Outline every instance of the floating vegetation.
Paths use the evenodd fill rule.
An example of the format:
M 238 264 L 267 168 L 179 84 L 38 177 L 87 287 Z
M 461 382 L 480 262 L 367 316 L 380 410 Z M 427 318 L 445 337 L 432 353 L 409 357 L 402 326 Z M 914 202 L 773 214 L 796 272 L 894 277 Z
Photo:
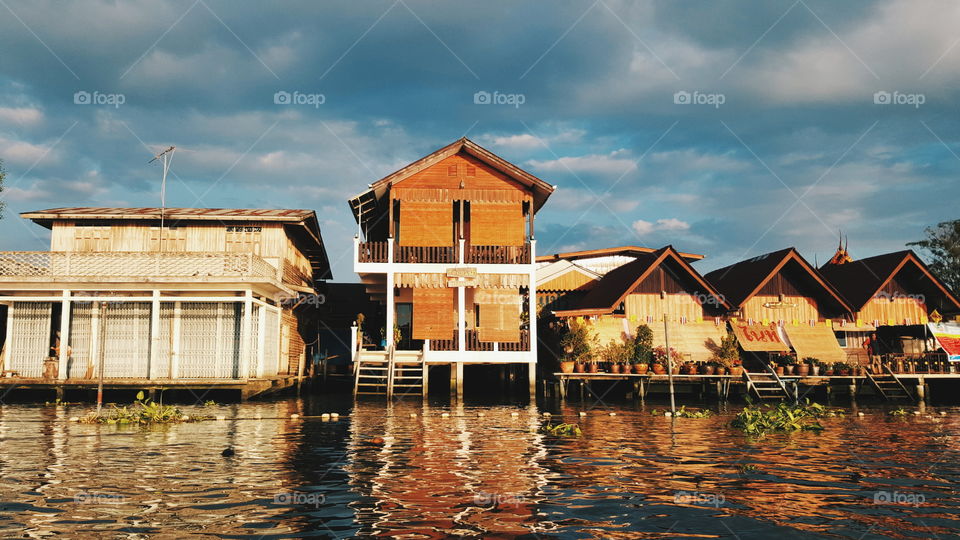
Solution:
M 893 410 L 889 413 L 891 416 L 900 417 L 906 416 L 910 413 L 902 407 L 898 407 L 900 408 Z
M 682 405 L 672 416 L 682 418 L 707 418 L 712 416 L 713 412 L 709 409 L 695 410 L 688 410 Z M 650 414 L 657 416 L 665 416 L 669 411 L 661 411 L 654 409 Z
M 150 399 L 145 399 L 142 391 L 137 394 L 135 402 L 130 406 L 118 407 L 114 405 L 112 410 L 102 414 L 92 413 L 80 419 L 80 423 L 95 424 L 144 424 L 177 423 L 203 420 L 207 417 L 190 417 L 186 415 L 177 407 L 155 402 Z
M 578 424 L 563 423 L 556 425 L 545 425 L 540 427 L 539 432 L 543 434 L 559 437 L 582 437 L 582 431 Z
M 807 401 L 801 404 L 780 403 L 775 408 L 768 405 L 757 406 L 749 405 L 742 410 L 731 422 L 732 426 L 743 431 L 749 435 L 761 436 L 771 432 L 820 431 L 825 428 L 819 423 L 819 418 L 830 416 L 837 416 L 837 411 L 832 411 L 821 405 Z
M 746 474 L 753 473 L 758 471 L 758 467 L 754 464 L 744 464 L 742 463 L 737 465 L 738 472 L 742 474 Z

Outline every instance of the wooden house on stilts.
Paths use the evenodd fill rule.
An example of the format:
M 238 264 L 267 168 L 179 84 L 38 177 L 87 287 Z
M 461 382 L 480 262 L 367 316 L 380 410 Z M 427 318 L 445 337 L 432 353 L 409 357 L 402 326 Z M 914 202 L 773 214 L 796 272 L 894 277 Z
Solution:
M 165 208 L 60 208 L 21 215 L 52 231 L 50 252 L 0 252 L 0 339 L 3 343 L 1 384 L 78 389 L 95 385 L 102 374 L 108 387 L 223 388 L 238 390 L 245 396 L 295 383 L 306 373 L 306 345 L 317 331 L 304 318 L 305 297 L 315 295 L 315 283 L 330 278 L 330 269 L 314 211 L 304 210 L 262 210 Z
M 354 265 L 370 295 L 385 305 L 385 321 L 367 321 L 354 347 L 355 387 L 358 393 L 426 393 L 430 366 L 450 365 L 452 391 L 462 394 L 464 365 L 478 364 L 520 365 L 527 368 L 531 390 L 535 385 L 536 356 L 536 317 L 534 216 L 555 188 L 467 139 L 463 138 L 376 182 L 349 202 L 359 227 L 354 243 Z

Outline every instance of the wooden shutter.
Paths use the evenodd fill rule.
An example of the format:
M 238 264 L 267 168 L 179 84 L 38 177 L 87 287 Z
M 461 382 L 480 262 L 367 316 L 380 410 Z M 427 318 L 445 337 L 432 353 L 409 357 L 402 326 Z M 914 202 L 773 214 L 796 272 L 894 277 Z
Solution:
M 522 246 L 525 242 L 524 235 L 525 223 L 521 203 L 508 203 L 471 201 L 470 209 L 470 240 L 472 245 L 479 246 Z
M 518 290 L 510 289 L 478 289 L 475 296 L 475 300 L 479 307 L 479 316 L 478 339 L 482 342 L 506 342 L 515 343 L 520 341 L 520 312 L 521 298 Z
M 399 244 L 406 246 L 453 246 L 453 211 L 452 204 L 447 202 L 412 201 L 402 200 L 400 207 L 400 219 Z
M 455 288 L 413 288 L 413 321 L 412 338 L 416 340 L 433 339 L 452 340 L 455 326 L 454 307 L 454 300 Z

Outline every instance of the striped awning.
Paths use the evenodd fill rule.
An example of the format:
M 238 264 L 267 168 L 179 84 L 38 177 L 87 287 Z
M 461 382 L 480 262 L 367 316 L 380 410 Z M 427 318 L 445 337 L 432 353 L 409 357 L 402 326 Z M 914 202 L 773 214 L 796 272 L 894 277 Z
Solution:
M 447 288 L 449 279 L 446 274 L 434 273 L 398 273 L 396 277 L 396 286 L 406 288 Z M 517 289 L 529 286 L 529 276 L 525 274 L 480 274 L 471 286 L 485 288 Z

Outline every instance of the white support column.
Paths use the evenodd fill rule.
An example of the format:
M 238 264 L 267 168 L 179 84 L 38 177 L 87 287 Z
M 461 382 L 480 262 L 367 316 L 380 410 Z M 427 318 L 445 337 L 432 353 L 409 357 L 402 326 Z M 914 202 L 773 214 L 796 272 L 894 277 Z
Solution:
M 355 321 L 351 326 L 350 350 L 351 360 L 353 364 L 353 368 L 355 371 L 357 367 L 358 355 L 358 328 Z
M 359 236 L 355 236 L 353 244 L 353 264 L 355 265 L 359 263 L 359 250 L 360 238 Z
M 530 244 L 530 262 L 529 285 L 528 289 L 529 293 L 528 304 L 530 355 L 531 360 L 534 364 L 533 371 L 537 360 L 537 347 L 536 290 L 536 240 L 531 237 Z
M 461 354 L 466 351 L 466 332 L 465 309 L 465 286 L 457 286 L 458 302 L 458 326 L 457 330 L 458 334 L 458 350 Z
M 248 379 L 252 352 L 252 318 L 253 298 L 251 290 L 246 290 L 245 295 L 241 327 L 241 344 L 240 379 Z
M 88 358 L 89 366 L 93 368 L 92 371 L 88 369 L 90 376 L 96 376 L 99 363 L 101 343 L 100 342 L 101 332 L 100 328 L 101 324 L 101 303 L 94 302 L 92 307 L 90 347 Z
M 384 334 L 386 342 L 386 349 L 389 350 L 393 345 L 395 317 L 394 273 L 390 270 L 387 274 L 386 289 L 386 313 L 385 330 Z
M 282 329 L 283 307 L 278 304 L 277 306 L 276 329 L 277 342 L 276 345 L 277 349 L 275 352 L 275 359 L 273 373 L 279 375 L 280 373 L 281 357 L 283 349 L 282 338 Z
M 160 298 L 160 290 L 152 290 L 151 317 L 151 325 L 150 330 L 151 340 L 149 356 L 149 363 L 148 378 L 153 379 L 157 377 L 158 362 L 160 357 L 161 342 L 160 339 L 160 313 L 161 309 Z
M 70 341 L 71 302 L 70 298 L 71 294 L 71 290 L 63 290 L 62 308 L 60 322 L 60 337 L 58 358 L 59 362 L 58 379 L 66 379 L 68 374 L 67 372 L 70 355 L 70 349 L 69 345 Z
M 257 352 L 257 367 L 256 374 L 257 378 L 262 378 L 265 373 L 265 361 L 266 357 L 265 344 L 266 344 L 265 339 L 267 331 L 267 315 L 265 306 L 259 309 L 258 320 L 258 327 L 259 331 L 256 337 L 258 345 Z
M 172 341 L 172 349 L 170 357 L 170 366 L 169 375 L 170 379 L 175 379 L 179 378 L 179 371 L 181 352 L 182 318 L 182 304 L 179 300 L 174 303 L 173 321 L 171 325 Z
M 460 265 L 465 264 L 465 239 L 461 237 L 458 242 L 459 246 L 459 257 L 458 259 Z
M 7 370 L 10 363 L 10 359 L 13 337 L 11 333 L 14 306 L 12 302 L 7 305 L 7 332 L 5 340 L 0 346 L 0 371 Z
M 387 241 L 388 245 L 388 258 L 387 262 L 390 263 L 396 262 L 394 260 L 394 244 L 395 246 L 394 238 L 390 237 Z

